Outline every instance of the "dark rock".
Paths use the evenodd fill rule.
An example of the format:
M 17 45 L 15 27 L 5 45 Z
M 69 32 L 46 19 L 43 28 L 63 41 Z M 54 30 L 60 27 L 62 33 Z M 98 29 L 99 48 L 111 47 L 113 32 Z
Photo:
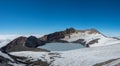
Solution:
M 73 28 L 68 28 L 70 29 L 66 29 L 65 31 L 68 35 L 69 34 L 76 32 L 77 31 Z
M 65 37 L 67 35 L 71 35 L 69 34 L 73 33 L 77 31 L 73 28 L 68 28 L 70 29 L 66 29 L 66 30 L 53 33 L 46 35 L 40 38 L 40 40 L 41 40 L 47 43 L 55 42 L 59 42 L 57 41 L 62 42 L 68 42 L 66 41 L 62 41 L 61 39 Z
M 93 28 L 92 29 L 88 29 L 85 31 L 89 31 L 89 34 L 98 33 L 100 34 L 101 33 L 97 30 Z
M 50 42 L 58 40 L 60 40 L 60 39 L 65 37 L 65 35 L 61 32 L 56 32 L 52 34 L 49 34 L 47 37 L 47 41 Z
M 84 46 L 89 47 L 86 45 L 86 41 L 83 39 L 78 39 L 78 40 L 71 42 L 74 43 L 79 43 Z
M 50 43 L 54 42 L 55 44 L 55 42 L 64 43 L 68 43 L 68 41 L 62 40 L 60 40 L 66 37 L 64 36 L 68 36 L 70 39 L 70 35 L 73 33 L 78 33 L 79 32 L 83 33 L 87 31 L 88 31 L 89 34 L 97 33 L 100 34 L 100 32 L 98 30 L 94 29 L 81 30 L 77 30 L 73 28 L 70 28 L 66 29 L 66 30 L 53 33 L 46 35 L 40 38 L 40 40 L 44 41 L 46 43 Z M 84 39 L 78 39 L 78 40 L 71 42 L 74 43 L 79 43 L 83 45 L 84 46 L 89 47 L 90 44 L 98 43 L 98 40 L 100 39 L 97 39 L 90 41 L 87 45 L 86 42 Z
M 31 36 L 27 38 L 25 44 L 26 47 L 35 48 L 39 46 L 44 45 L 44 42 L 41 41 L 37 38 L 33 36 Z
M 13 66 L 9 64 L 8 65 L 9 59 L 3 58 L 5 57 L 0 56 L 0 66 Z
M 99 42 L 98 41 L 100 38 L 96 39 L 95 39 L 89 42 L 88 45 L 94 44 Z
M 5 46 L 1 48 L 7 52 L 21 51 L 47 51 L 47 50 L 39 48 L 35 48 L 35 46 L 34 44 L 33 46 L 34 48 L 30 47 L 26 47 L 25 45 L 27 38 L 25 37 L 22 37 L 22 36 L 15 39 L 6 45 L 7 46 Z
M 72 43 L 76 43 L 85 44 L 85 40 L 83 39 L 79 39 L 77 40 L 72 42 Z
M 54 42 L 53 40 L 53 43 L 57 42 L 58 43 L 68 43 L 68 41 L 62 40 L 57 40 Z
M 36 60 L 38 61 L 31 61 L 33 62 L 29 61 L 25 62 L 26 66 L 51 66 L 46 62 L 44 60 L 44 62 L 40 60 Z
M 15 59 L 12 58 L 12 55 L 11 55 L 2 49 L 0 49 L 0 53 L 1 51 L 0 56 L 0 66 L 14 66 L 9 63 L 16 63 Z
M 17 49 L 21 49 L 21 46 L 23 46 L 26 40 L 26 37 L 21 37 L 23 36 L 19 37 L 15 39 L 6 45 L 7 46 L 2 47 L 3 50 L 7 50 L 5 51 L 8 52 L 13 51 Z

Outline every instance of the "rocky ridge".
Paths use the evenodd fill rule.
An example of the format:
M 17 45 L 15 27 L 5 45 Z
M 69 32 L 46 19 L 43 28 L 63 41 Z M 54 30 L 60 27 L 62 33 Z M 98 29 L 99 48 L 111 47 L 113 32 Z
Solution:
M 37 37 L 31 36 L 27 38 L 27 37 L 20 36 L 22 37 L 19 37 L 15 39 L 6 45 L 7 46 L 5 46 L 1 48 L 7 52 L 20 51 L 46 51 L 48 50 L 37 48 L 34 47 L 41 45 L 41 41 L 36 38 Z
M 27 38 L 28 37 L 22 37 L 22 36 L 15 39 L 2 48 L 3 49 L 7 51 L 7 52 L 18 51 L 26 51 L 30 50 L 30 51 L 32 50 L 39 51 L 37 50 L 44 51 L 44 49 L 36 48 L 39 46 L 45 45 L 47 43 L 78 43 L 86 47 L 102 46 L 116 43 L 119 43 L 120 41 L 119 39 L 108 37 L 99 32 L 98 30 L 94 29 L 78 30 L 77 30 L 73 28 L 69 28 L 63 31 L 60 31 L 45 35 L 39 38 L 34 37 L 36 36 L 31 36 Z

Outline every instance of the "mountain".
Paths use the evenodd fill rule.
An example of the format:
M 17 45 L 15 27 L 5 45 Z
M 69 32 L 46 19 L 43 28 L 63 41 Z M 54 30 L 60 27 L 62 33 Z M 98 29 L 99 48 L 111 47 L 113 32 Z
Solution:
M 39 38 L 34 37 L 36 36 L 24 37 L 19 37 L 10 42 L 5 46 L 2 49 L 6 50 L 7 52 L 18 51 L 22 51 L 35 50 L 35 51 L 39 50 L 42 51 L 40 50 L 44 51 L 46 49 L 40 49 L 39 47 L 39 49 L 36 47 L 44 45 L 47 43 L 69 43 L 67 44 L 71 43 L 78 44 L 78 43 L 86 47 L 91 47 L 102 46 L 114 44 L 120 43 L 120 39 L 113 37 L 108 37 L 102 34 L 102 33 L 95 29 L 78 30 L 77 30 L 73 28 L 69 28 L 63 31 L 60 31 L 45 35 Z
M 7 52 L 20 51 L 46 51 L 48 50 L 37 48 L 34 47 L 39 45 L 37 44 L 41 44 L 40 41 L 41 40 L 39 40 L 35 37 L 31 36 L 27 38 L 28 37 L 24 37 L 23 36 L 19 37 L 15 39 L 6 45 L 7 46 L 5 46 L 1 48 Z
M 120 39 L 115 37 L 108 37 L 102 34 L 102 33 L 95 29 L 77 30 L 73 28 L 69 28 L 63 31 L 60 31 L 42 36 L 43 37 L 38 38 L 34 36 L 31 36 L 27 37 L 21 36 L 13 40 L 2 40 L 1 39 L 0 44 L 5 43 L 8 45 L 0 45 L 2 46 L 0 49 L 0 66 L 120 66 Z M 84 46 L 85 46 L 85 48 L 81 48 L 73 50 L 63 51 L 49 51 L 45 49 L 37 48 L 39 46 L 45 45 L 46 43 L 50 43 L 48 44 L 55 43 L 60 43 L 62 46 L 62 42 L 63 43 L 71 44 L 70 43 L 76 44 L 80 44 Z M 87 48 L 88 47 L 90 48 Z
M 25 46 L 28 47 L 34 48 L 39 46 L 44 45 L 44 42 L 39 40 L 39 39 L 34 36 L 31 36 L 27 38 L 25 42 Z
M 58 42 L 68 42 L 60 39 L 64 38 L 66 35 L 69 35 L 76 32 L 77 31 L 73 28 L 68 28 L 70 29 L 66 29 L 66 30 L 53 33 L 46 35 L 40 38 L 40 40 L 47 42 L 45 43 Z
M 41 40 L 47 43 L 57 42 L 68 43 L 79 43 L 87 47 L 88 47 L 103 46 L 112 44 L 116 43 L 120 43 L 120 40 L 115 38 L 109 37 L 106 36 L 99 32 L 98 30 L 94 29 L 79 30 L 77 30 L 73 28 L 68 28 L 70 29 L 66 29 L 66 30 L 53 33 L 46 35 L 40 38 L 40 40 Z

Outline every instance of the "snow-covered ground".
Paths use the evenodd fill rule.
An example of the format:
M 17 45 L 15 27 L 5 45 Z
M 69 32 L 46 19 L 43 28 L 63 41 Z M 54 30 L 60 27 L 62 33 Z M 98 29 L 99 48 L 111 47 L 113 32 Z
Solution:
M 16 63 L 18 62 L 14 59 L 13 58 L 12 56 L 11 56 L 7 53 L 0 50 L 0 59 L 1 63 L 0 61 L 0 66 L 8 66 L 12 65 L 13 66 L 25 66 L 25 65 L 21 63 Z M 9 64 L 10 64 L 10 65 L 9 65 Z
M 120 40 L 114 38 L 108 37 L 105 36 L 101 34 L 96 32 L 94 33 L 90 33 L 90 31 L 86 31 L 84 32 L 80 32 L 74 33 L 65 37 L 66 38 L 60 39 L 62 40 L 69 41 L 67 42 L 72 42 L 80 39 L 84 39 L 84 40 L 86 43 L 87 44 L 91 41 L 96 39 L 100 39 L 98 41 L 98 43 L 91 44 L 90 47 L 103 46 L 109 45 L 113 44 L 120 43 Z
M 89 48 L 85 48 L 74 50 L 66 51 L 62 51 L 46 52 L 34 52 L 30 51 L 14 52 L 10 53 L 10 54 L 18 56 L 21 56 L 28 57 L 28 59 L 34 58 L 32 59 L 35 60 L 42 59 L 40 60 L 45 61 L 49 63 L 51 62 L 50 66 L 53 66 L 51 65 L 56 66 L 92 66 L 98 63 L 104 62 L 109 60 L 114 59 L 120 58 L 120 44 L 112 44 L 114 45 L 105 46 L 95 47 Z M 120 61 L 116 61 L 116 63 L 120 63 Z M 105 66 L 107 66 L 106 64 Z M 111 66 L 110 64 L 109 66 Z
M 118 59 L 116 60 L 104 65 L 102 66 L 120 66 L 120 59 Z
M 0 56 L 1 56 L 12 61 L 14 61 L 10 56 L 0 51 Z

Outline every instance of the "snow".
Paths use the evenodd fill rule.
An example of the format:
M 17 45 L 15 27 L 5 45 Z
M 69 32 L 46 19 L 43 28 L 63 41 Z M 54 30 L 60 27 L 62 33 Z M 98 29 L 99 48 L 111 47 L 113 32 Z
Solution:
M 97 38 L 101 38 L 105 37 L 98 33 L 89 34 L 88 32 L 77 32 L 79 33 L 74 33 L 70 35 L 70 39 L 69 36 L 67 36 L 63 39 L 61 40 L 65 40 L 69 42 L 75 41 L 79 39 L 85 39 L 85 41 L 89 42 L 90 41 Z
M 120 40 L 115 39 L 111 38 L 106 37 L 108 38 L 106 38 L 105 36 L 104 38 L 100 38 L 102 39 L 97 41 L 99 42 L 91 45 L 90 46 L 90 47 L 103 46 L 109 45 L 116 44 L 120 43 Z
M 52 60 L 51 61 L 50 57 L 54 57 L 55 59 L 56 60 L 52 62 L 51 66 L 53 65 L 54 66 L 91 66 L 97 64 L 95 63 L 99 63 L 107 61 L 111 59 L 113 59 L 120 58 L 120 51 L 119 47 L 120 49 L 120 44 L 113 44 L 113 45 L 98 47 L 85 48 L 74 50 L 66 51 L 62 51 L 46 52 L 33 52 L 29 51 L 15 52 L 10 53 L 10 54 L 18 56 L 23 56 L 28 57 L 30 58 L 31 56 L 34 60 L 41 59 L 43 61 L 51 62 Z M 54 56 L 57 56 L 55 55 L 51 55 L 48 53 L 58 53 L 60 57 L 59 58 Z M 117 64 L 117 61 L 116 62 Z
M 39 59 L 46 62 L 47 61 L 49 64 L 51 60 L 50 61 L 50 56 L 48 54 L 50 53 L 44 52 L 39 52 L 27 51 L 23 51 L 19 52 L 13 52 L 10 54 L 17 56 L 27 57 L 28 59 L 26 60 L 34 59 L 30 61 L 37 61 Z M 47 59 L 48 60 L 46 60 L 46 59 Z
M 0 51 L 0 56 L 1 56 L 8 59 L 12 61 L 14 61 L 10 56 Z
M 75 41 L 79 39 L 84 39 L 85 42 L 86 40 L 86 44 L 95 39 L 99 39 L 98 42 L 99 43 L 91 44 L 90 47 L 103 46 L 114 44 L 120 43 L 120 40 L 108 37 L 101 35 L 103 34 L 98 33 L 94 33 L 90 34 L 87 30 L 86 32 L 82 32 L 74 33 L 69 36 L 67 36 L 64 38 L 60 40 L 64 40 L 70 42 L 71 42 Z
M 104 66 L 116 66 L 120 65 L 120 59 L 116 60 L 110 63 L 103 65 Z
M 7 64 L 11 64 L 13 66 L 27 66 L 25 64 L 15 63 L 8 62 L 10 63 Z

